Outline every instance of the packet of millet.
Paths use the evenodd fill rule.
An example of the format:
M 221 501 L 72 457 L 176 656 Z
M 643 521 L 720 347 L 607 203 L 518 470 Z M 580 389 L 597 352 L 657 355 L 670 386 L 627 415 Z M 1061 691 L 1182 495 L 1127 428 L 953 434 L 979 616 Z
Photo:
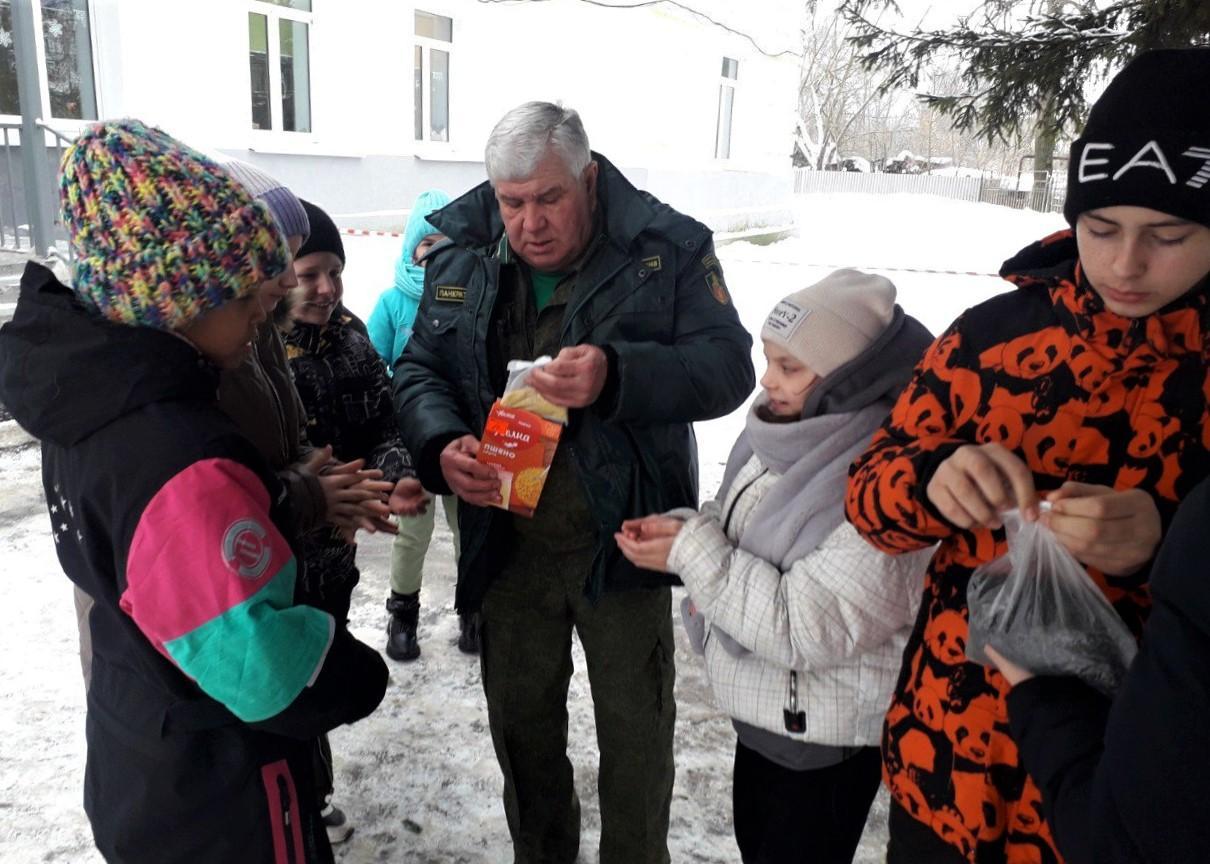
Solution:
M 567 415 L 566 409 L 550 403 L 524 381 L 529 370 L 551 360 L 546 356 L 535 361 L 511 361 L 508 365 L 510 376 L 504 395 L 494 403 L 488 416 L 477 457 L 478 461 L 495 466 L 501 479 L 501 503 L 495 506 L 526 517 L 532 517 L 537 506 Z

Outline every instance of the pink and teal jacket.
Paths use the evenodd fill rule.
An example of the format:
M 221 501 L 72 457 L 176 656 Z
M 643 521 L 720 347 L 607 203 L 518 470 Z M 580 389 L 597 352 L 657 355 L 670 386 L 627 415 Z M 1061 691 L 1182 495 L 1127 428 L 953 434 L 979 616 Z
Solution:
M 376 652 L 352 638 L 343 623 L 305 601 L 292 539 L 279 526 L 289 525 L 287 501 L 275 476 L 215 404 L 218 375 L 187 342 L 167 332 L 107 323 L 87 312 L 48 270 L 28 266 L 14 320 L 0 332 L 0 398 L 22 426 L 42 440 L 44 490 L 56 551 L 65 574 L 96 601 L 89 618 L 94 654 L 87 729 L 89 752 L 84 798 L 98 848 L 108 861 L 200 861 L 295 862 L 332 860 L 314 798 L 311 757 L 317 735 L 370 714 L 385 694 L 386 668 Z

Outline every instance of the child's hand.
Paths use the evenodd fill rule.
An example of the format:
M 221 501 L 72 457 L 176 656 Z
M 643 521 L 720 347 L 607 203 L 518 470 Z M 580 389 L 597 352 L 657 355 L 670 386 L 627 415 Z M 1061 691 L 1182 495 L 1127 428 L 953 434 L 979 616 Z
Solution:
M 1002 525 L 999 513 L 1017 507 L 1028 522 L 1038 517 L 1038 498 L 1030 469 L 1020 458 L 1000 444 L 990 443 L 981 445 L 967 445 L 959 448 L 940 464 L 926 488 L 927 497 L 945 519 L 961 529 L 981 527 L 998 528 Z
M 431 498 L 422 487 L 419 480 L 415 478 L 405 477 L 397 483 L 390 494 L 389 505 L 392 512 L 399 516 L 412 517 L 424 514 Z
M 1033 677 L 1033 673 L 1013 663 L 1005 658 L 991 646 L 987 645 L 985 649 L 986 654 L 1010 685 L 1014 686 Z
M 1042 519 L 1077 560 L 1108 575 L 1123 576 L 1136 572 L 1153 558 L 1162 538 L 1162 528 L 1160 514 L 1153 498 L 1143 490 L 1135 489 L 1118 491 L 1106 486 L 1069 482 L 1046 496 L 1052 506 Z
M 615 540 L 624 556 L 638 567 L 658 572 L 668 572 L 668 559 L 671 548 L 684 523 L 679 519 L 661 516 L 650 516 L 624 522 L 620 531 L 615 533 Z
M 683 524 L 681 519 L 653 514 L 642 518 L 626 520 L 622 523 L 621 532 L 632 539 L 639 540 L 662 536 L 676 536 Z
M 325 519 L 343 531 L 363 529 L 373 533 L 379 530 L 394 533 L 395 528 L 385 518 L 391 514 L 386 499 L 394 485 L 381 479 L 382 471 L 375 469 L 364 469 L 364 460 L 360 459 L 345 463 L 319 462 L 326 455 L 330 460 L 331 448 L 326 447 L 315 451 L 307 461 L 307 468 L 319 464 L 318 479 L 325 496 Z

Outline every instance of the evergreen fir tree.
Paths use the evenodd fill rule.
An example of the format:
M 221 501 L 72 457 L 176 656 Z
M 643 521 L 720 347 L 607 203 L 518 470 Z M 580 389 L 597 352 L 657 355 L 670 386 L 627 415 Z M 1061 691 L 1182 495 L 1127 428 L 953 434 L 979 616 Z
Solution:
M 1050 173 L 1056 141 L 1064 132 L 1080 128 L 1086 115 L 1091 82 L 1114 71 L 1140 51 L 1160 47 L 1184 47 L 1210 44 L 1210 2 L 1195 0 L 986 0 L 950 28 L 895 30 L 878 22 L 879 13 L 889 8 L 898 11 L 895 0 L 841 0 L 838 10 L 853 28 L 853 44 L 865 52 L 863 63 L 887 73 L 883 85 L 888 91 L 904 87 L 916 91 L 924 102 L 951 118 L 957 129 L 973 130 L 990 140 L 1015 141 L 1034 136 L 1035 174 Z M 949 56 L 959 60 L 965 92 L 941 94 L 919 91 L 923 71 L 939 58 Z

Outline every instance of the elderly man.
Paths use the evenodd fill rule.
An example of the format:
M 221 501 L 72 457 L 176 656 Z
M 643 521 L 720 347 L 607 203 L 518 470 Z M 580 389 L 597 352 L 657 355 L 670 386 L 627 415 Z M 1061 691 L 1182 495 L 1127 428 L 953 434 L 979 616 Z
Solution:
M 491 132 L 484 155 L 490 180 L 431 216 L 432 223 L 453 242 L 430 252 L 420 313 L 393 380 L 401 427 L 426 489 L 458 494 L 462 543 L 456 601 L 460 613 L 482 612 L 482 674 L 493 740 L 504 778 L 504 804 L 517 862 L 573 862 L 579 848 L 580 812 L 566 751 L 572 629 L 584 647 L 600 748 L 601 863 L 668 862 L 666 841 L 673 779 L 674 675 L 669 576 L 635 568 L 620 554 L 612 537 L 624 519 L 697 503 L 696 448 L 690 422 L 721 416 L 739 406 L 754 385 L 750 338 L 733 310 L 708 229 L 633 187 L 607 160 L 592 152 L 577 112 L 536 101 L 511 110 Z M 531 378 L 536 390 L 571 412 L 533 519 L 491 507 L 501 500 L 495 469 L 476 461 L 478 439 L 493 400 L 503 392 L 509 359 L 556 358 Z

